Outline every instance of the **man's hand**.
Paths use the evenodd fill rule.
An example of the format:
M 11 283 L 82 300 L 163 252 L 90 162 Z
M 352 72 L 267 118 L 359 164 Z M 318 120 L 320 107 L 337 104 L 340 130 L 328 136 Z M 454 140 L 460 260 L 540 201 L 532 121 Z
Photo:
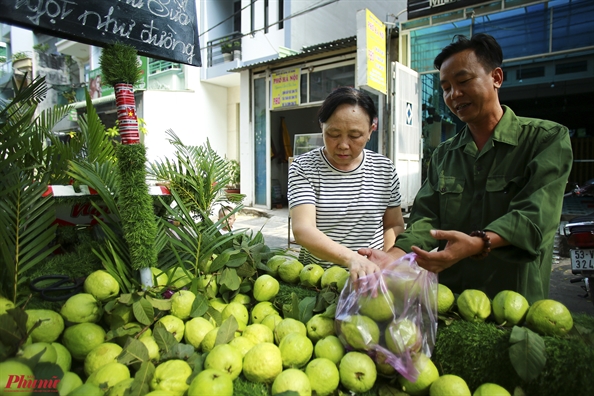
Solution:
M 469 257 L 481 252 L 484 246 L 481 238 L 472 237 L 464 233 L 455 231 L 431 230 L 431 234 L 435 239 L 448 241 L 444 250 L 427 252 L 415 246 L 412 247 L 412 251 L 417 254 L 416 262 L 422 267 L 431 272 L 438 273 L 450 267 L 462 259 Z

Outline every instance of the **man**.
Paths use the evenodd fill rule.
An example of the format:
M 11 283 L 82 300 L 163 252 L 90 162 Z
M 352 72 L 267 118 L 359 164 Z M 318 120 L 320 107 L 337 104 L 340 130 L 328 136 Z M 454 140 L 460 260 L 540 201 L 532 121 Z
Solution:
M 494 38 L 486 34 L 476 34 L 470 40 L 460 35 L 435 58 L 434 65 L 440 72 L 440 82 L 446 106 L 467 125 L 457 135 L 438 146 L 432 155 L 427 176 L 415 200 L 406 231 L 398 236 L 395 245 L 387 254 L 369 249 L 358 251 L 379 264 L 385 264 L 410 252 L 417 253 L 417 264 L 430 271 L 439 273 L 439 281 L 458 293 L 466 289 L 480 289 L 492 299 L 500 290 L 515 290 L 523 295 L 532 303 L 548 296 L 554 238 L 560 219 L 563 194 L 572 163 L 571 145 L 567 128 L 553 122 L 516 116 L 511 109 L 499 103 L 498 93 L 503 81 L 502 50 Z
M 231 232 L 233 228 L 233 225 L 236 219 L 235 213 L 230 213 L 234 210 L 228 206 L 222 206 L 218 213 L 218 220 L 222 222 L 222 226 L 220 230 L 221 234 L 225 234 Z M 228 217 L 225 219 L 226 215 Z

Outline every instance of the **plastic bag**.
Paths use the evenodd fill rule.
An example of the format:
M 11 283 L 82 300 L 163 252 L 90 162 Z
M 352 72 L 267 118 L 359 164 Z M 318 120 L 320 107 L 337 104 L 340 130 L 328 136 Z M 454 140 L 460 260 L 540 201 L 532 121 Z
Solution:
M 410 253 L 390 265 L 379 273 L 360 278 L 354 286 L 350 278 L 340 294 L 335 317 L 335 331 L 347 350 L 357 350 L 367 353 L 377 363 L 388 364 L 409 381 L 416 381 L 419 373 L 412 361 L 420 352 L 430 357 L 435 344 L 437 328 L 437 275 L 418 266 L 415 260 L 416 254 Z

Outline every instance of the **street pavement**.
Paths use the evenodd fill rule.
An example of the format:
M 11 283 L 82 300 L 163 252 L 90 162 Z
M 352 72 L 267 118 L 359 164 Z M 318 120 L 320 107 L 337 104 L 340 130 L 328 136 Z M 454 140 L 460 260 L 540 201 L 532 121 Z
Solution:
M 233 230 L 248 229 L 254 232 L 261 231 L 264 237 L 266 245 L 272 249 L 289 249 L 290 253 L 298 254 L 299 246 L 293 243 L 289 244 L 289 237 L 292 242 L 294 237 L 289 232 L 289 212 L 287 207 L 269 210 L 247 207 L 237 214 Z M 580 287 L 580 283 L 570 283 L 570 279 L 576 278 L 571 272 L 571 265 L 569 257 L 555 257 L 551 277 L 549 298 L 562 302 L 569 310 L 575 313 L 586 313 L 594 316 L 594 305 L 591 300 L 580 296 L 585 293 Z

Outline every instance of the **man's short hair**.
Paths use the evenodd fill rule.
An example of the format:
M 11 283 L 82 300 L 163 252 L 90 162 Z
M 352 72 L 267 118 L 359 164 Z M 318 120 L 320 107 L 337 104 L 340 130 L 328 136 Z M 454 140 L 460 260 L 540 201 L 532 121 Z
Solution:
M 434 67 L 439 71 L 444 61 L 453 55 L 468 49 L 472 50 L 487 72 L 489 72 L 501 66 L 503 61 L 503 54 L 500 46 L 493 36 L 483 33 L 474 34 L 469 40 L 466 36 L 460 35 L 455 35 L 451 44 L 445 47 L 436 57 L 434 61 Z

